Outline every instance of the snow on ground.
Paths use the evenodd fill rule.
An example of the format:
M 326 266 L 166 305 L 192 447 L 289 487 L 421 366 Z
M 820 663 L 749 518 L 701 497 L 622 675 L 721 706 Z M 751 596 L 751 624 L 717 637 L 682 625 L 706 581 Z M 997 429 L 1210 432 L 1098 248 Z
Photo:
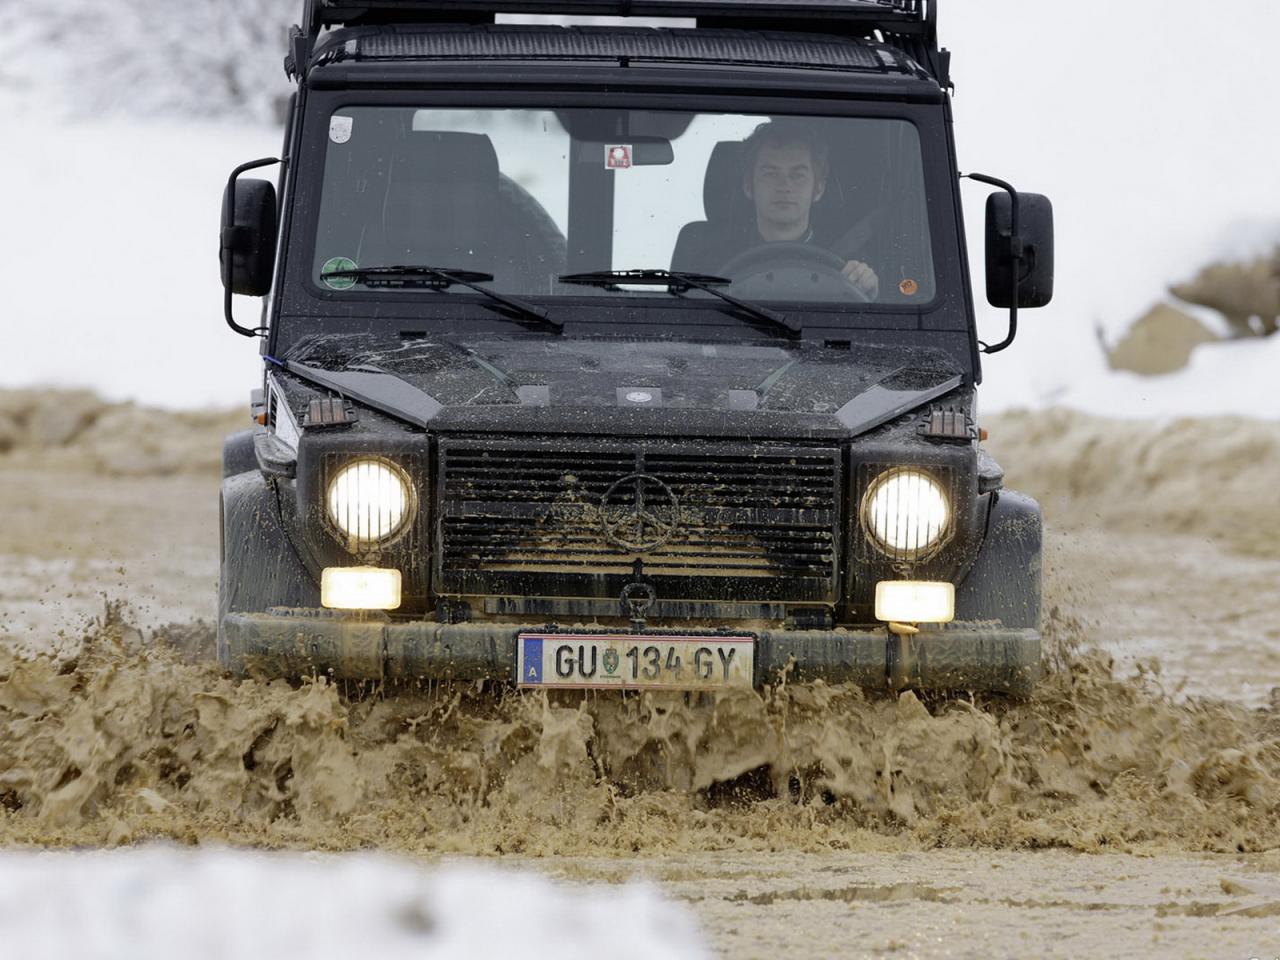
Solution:
M 108 397 L 178 408 L 242 405 L 258 377 L 257 345 L 228 331 L 222 320 L 216 244 L 220 196 L 229 170 L 241 161 L 278 152 L 276 131 L 233 124 L 135 120 L 71 121 L 31 113 L 21 119 L 23 133 L 0 158 L 0 178 L 24 187 L 9 194 L 6 210 L 9 235 L 4 257 L 9 281 L 3 313 L 7 354 L 0 366 L 0 387 L 45 384 L 94 387 Z M 1152 379 L 1108 370 L 1087 317 L 1067 317 L 1062 306 L 1024 313 L 1020 338 L 1009 351 L 985 361 L 984 410 L 1062 405 L 1101 414 L 1146 418 L 1236 413 L 1273 418 L 1280 411 L 1262 388 L 1280 367 L 1280 340 L 1209 344 L 1198 349 L 1188 371 Z M 983 334 L 995 339 L 1002 335 L 1003 316 L 987 310 Z M 257 302 L 238 297 L 237 312 L 243 324 L 255 321 Z M 1059 278 L 1059 301 L 1079 302 L 1069 274 Z M 1110 274 L 1101 281 L 1117 291 L 1124 281 Z M 1052 326 L 1070 323 L 1069 332 Z
M 1280 240 L 1280 131 L 1268 82 L 1273 56 L 1264 44 L 1232 43 L 1217 37 L 1213 25 L 1218 7 L 1189 0 L 951 0 L 939 4 L 941 41 L 954 52 L 956 135 L 960 169 L 1002 176 L 1022 190 L 1047 194 L 1054 201 L 1057 233 L 1057 272 L 1054 304 L 1023 314 L 1019 339 L 1012 348 L 985 361 L 984 409 L 1060 404 L 1121 416 L 1197 415 L 1205 404 L 1224 413 L 1224 386 L 1239 403 L 1230 412 L 1277 417 L 1280 410 L 1266 379 L 1229 385 L 1188 375 L 1151 381 L 1107 371 L 1096 342 L 1095 327 L 1113 341 L 1175 283 L 1187 279 L 1211 260 L 1255 256 Z M 985 187 L 970 183 L 963 188 L 981 336 L 990 343 L 1004 337 L 1005 314 L 986 305 L 981 266 Z M 1259 37 L 1280 32 L 1280 5 L 1268 0 L 1244 0 L 1220 7 L 1233 24 Z M 1244 345 L 1220 360 L 1197 358 L 1196 368 L 1208 373 L 1244 358 Z
M 1019 0 L 985 0 L 971 9 L 942 5 L 943 42 L 955 51 L 957 137 L 961 167 L 998 175 L 1054 199 L 1058 226 L 1057 296 L 1053 306 L 1024 314 L 1018 343 L 985 363 L 984 410 L 1063 404 L 1116 415 L 1159 417 L 1231 412 L 1275 417 L 1280 410 L 1256 375 L 1275 370 L 1276 346 L 1250 343 L 1202 347 L 1190 372 L 1150 380 L 1108 371 L 1095 338 L 1096 327 L 1113 339 L 1177 282 L 1212 259 L 1256 254 L 1280 237 L 1280 127 L 1272 122 L 1266 44 L 1233 45 L 1230 56 L 1211 58 L 1198 0 L 1075 0 L 1028 4 Z M 0 175 L 6 185 L 4 263 L 8 267 L 0 387 L 48 383 L 91 386 L 110 396 L 169 406 L 240 405 L 257 377 L 256 346 L 222 326 L 215 239 L 222 184 L 234 164 L 279 150 L 276 131 L 236 121 L 139 120 L 121 113 L 95 121 L 33 90 L 5 95 L 7 147 L 0 155 Z M 1006 317 L 982 302 L 982 210 L 987 190 L 973 183 L 964 187 L 983 338 L 1001 339 Z M 1251 0 L 1232 9 L 1253 36 L 1280 30 L 1280 5 Z M 252 322 L 256 303 L 245 300 L 238 314 Z
M 244 160 L 279 155 L 281 137 L 272 129 L 231 123 L 70 119 L 15 104 L 4 151 L 0 155 L 0 182 L 5 183 L 3 256 L 4 288 L 0 319 L 4 337 L 0 386 L 91 386 L 112 399 L 130 399 L 171 407 L 245 405 L 261 369 L 256 343 L 231 333 L 223 321 L 217 242 L 222 192 L 229 172 Z M 258 303 L 241 297 L 239 316 L 246 325 L 256 324 Z
M 272 855 L 246 851 L 154 847 L 94 853 L 0 852 L 0 921 L 4 955 L 41 960 L 48 958 L 185 958 L 189 960 L 282 960 L 293 956 L 321 960 L 368 956 L 385 960 L 430 957 L 434 960 L 480 960 L 515 957 L 525 960 L 703 960 L 707 955 L 693 916 L 645 884 L 579 886 L 466 862 L 429 869 L 383 855 L 320 856 Z
M 1184 370 L 1164 376 L 1151 377 L 1107 369 L 1102 357 L 1086 358 L 1060 372 L 1063 378 L 1050 387 L 1037 379 L 1033 370 L 987 366 L 987 378 L 980 390 L 981 406 L 985 413 L 1020 408 L 1060 406 L 1113 418 L 1166 420 L 1175 418 L 1237 415 L 1269 419 L 1280 418 L 1280 403 L 1273 387 L 1280 368 L 1280 335 L 1264 339 L 1233 340 L 1202 345 L 1193 352 L 1190 365 Z

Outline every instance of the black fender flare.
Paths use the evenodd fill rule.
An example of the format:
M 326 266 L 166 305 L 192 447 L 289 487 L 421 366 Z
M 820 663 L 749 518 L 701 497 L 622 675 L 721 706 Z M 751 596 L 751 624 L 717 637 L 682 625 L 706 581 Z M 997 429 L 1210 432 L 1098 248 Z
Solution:
M 1043 522 L 1040 505 L 1033 498 L 1011 491 L 1003 490 L 992 494 L 985 535 L 974 563 L 956 590 L 956 619 L 962 621 L 999 621 L 1007 628 L 1040 630 L 1043 563 Z
M 254 429 L 248 429 L 231 434 L 225 438 L 222 452 L 223 474 L 224 479 L 252 470 L 259 469 L 254 444 Z
M 288 534 L 280 506 L 278 481 L 254 469 L 223 479 L 220 502 L 221 535 L 218 616 L 218 654 L 222 665 L 238 673 L 240 659 L 236 651 L 228 650 L 223 624 L 227 614 L 263 612 L 273 607 L 320 607 L 320 586 L 297 552 Z

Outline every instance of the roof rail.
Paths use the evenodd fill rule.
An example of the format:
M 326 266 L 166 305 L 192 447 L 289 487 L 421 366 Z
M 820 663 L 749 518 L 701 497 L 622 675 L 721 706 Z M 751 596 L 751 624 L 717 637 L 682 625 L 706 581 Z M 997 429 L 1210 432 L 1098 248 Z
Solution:
M 925 66 L 945 88 L 948 84 L 949 55 L 938 49 L 936 26 L 938 0 L 304 0 L 303 24 L 293 32 L 288 68 L 292 75 L 299 73 L 298 65 L 306 64 L 321 32 L 328 27 L 408 23 L 492 23 L 500 14 L 537 14 L 567 16 L 608 16 L 695 19 L 699 26 L 805 31 L 860 36 L 880 35 Z
M 789 21 L 823 22 L 830 26 L 853 25 L 875 28 L 921 23 L 926 19 L 926 0 L 310 0 L 307 5 L 314 14 L 311 26 L 382 22 L 458 21 L 491 22 L 495 14 L 531 14 L 709 19 L 714 21 L 747 19 L 774 22 L 783 27 Z

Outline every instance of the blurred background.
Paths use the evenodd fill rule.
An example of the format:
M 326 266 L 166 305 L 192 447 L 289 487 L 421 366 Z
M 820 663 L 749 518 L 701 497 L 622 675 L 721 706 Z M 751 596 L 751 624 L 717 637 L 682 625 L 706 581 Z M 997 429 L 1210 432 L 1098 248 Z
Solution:
M 1259 379 L 1280 361 L 1280 338 L 1269 338 L 1280 310 L 1274 258 L 1280 238 L 1280 137 L 1269 85 L 1272 51 L 1258 39 L 1280 33 L 1280 5 L 1261 0 L 1231 3 L 1225 25 L 1196 0 L 1039 0 L 952 0 L 941 7 L 942 40 L 953 52 L 960 165 L 1051 196 L 1058 221 L 1058 292 L 1052 307 L 1026 315 L 1016 347 L 987 362 L 986 410 L 1055 405 L 1136 417 L 1267 412 Z M 113 399 L 185 408 L 242 404 L 258 370 L 255 345 L 228 332 L 221 321 L 215 240 L 222 182 L 237 162 L 278 153 L 282 108 L 289 89 L 281 67 L 286 29 L 299 16 L 299 0 L 212 0 L 196 5 L 115 0 L 108 18 L 100 0 L 48 0 L 17 15 L 16 0 L 0 0 L 0 102 L 9 120 L 0 170 L 5 185 L 6 355 L 0 386 L 87 386 Z M 969 183 L 966 206 L 981 298 L 981 230 L 986 188 Z M 1005 316 L 982 305 L 980 330 L 988 342 L 1003 338 Z

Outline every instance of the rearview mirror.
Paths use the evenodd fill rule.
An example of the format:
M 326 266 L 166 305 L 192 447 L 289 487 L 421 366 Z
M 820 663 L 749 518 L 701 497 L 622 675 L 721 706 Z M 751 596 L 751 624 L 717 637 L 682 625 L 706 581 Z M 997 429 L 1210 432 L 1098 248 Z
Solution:
M 658 138 L 633 138 L 626 143 L 607 144 L 602 142 L 584 141 L 578 144 L 577 159 L 582 162 L 601 164 L 610 169 L 615 169 L 640 166 L 671 165 L 674 161 L 674 150 L 670 141 Z
M 999 192 L 988 197 L 986 212 L 986 277 L 988 303 L 997 308 L 1039 308 L 1051 303 L 1054 283 L 1054 224 L 1052 204 L 1048 198 L 1038 194 L 1018 193 L 1018 237 L 1013 236 L 1013 199 L 1009 192 Z M 1016 270 L 1017 303 L 1012 302 Z
M 266 180 L 247 179 L 237 182 L 232 198 L 230 186 L 223 199 L 220 256 L 222 283 L 232 294 L 260 297 L 270 293 L 273 278 L 277 233 L 277 205 L 274 185 Z

